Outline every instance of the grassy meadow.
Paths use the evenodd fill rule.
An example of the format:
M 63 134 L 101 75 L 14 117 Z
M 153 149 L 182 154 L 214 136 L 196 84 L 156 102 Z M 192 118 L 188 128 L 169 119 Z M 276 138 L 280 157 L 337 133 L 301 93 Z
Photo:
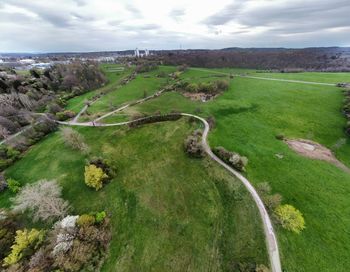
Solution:
M 348 232 L 350 225 L 350 218 L 346 215 L 350 214 L 350 176 L 330 163 L 305 158 L 290 150 L 286 144 L 275 139 L 276 134 L 282 134 L 289 138 L 300 138 L 313 140 L 331 149 L 341 161 L 350 167 L 350 143 L 348 137 L 344 132 L 346 121 L 341 112 L 343 97 L 341 89 L 334 87 L 260 80 L 236 77 L 230 80 L 230 90 L 214 100 L 204 103 L 191 101 L 177 93 L 168 93 L 156 100 L 149 101 L 136 107 L 142 112 L 152 112 L 156 109 L 160 109 L 164 112 L 174 109 L 187 112 L 198 113 L 203 116 L 214 116 L 217 124 L 209 139 L 212 147 L 220 145 L 228 149 L 236 151 L 249 158 L 249 162 L 246 176 L 255 184 L 262 182 L 269 182 L 274 192 L 283 195 L 283 202 L 292 204 L 302 212 L 306 221 L 306 229 L 299 235 L 277 228 L 283 267 L 287 271 L 346 271 L 345 267 L 350 267 L 349 249 L 350 239 Z M 334 74 L 335 80 L 320 80 L 324 73 L 298 73 L 290 75 L 292 79 L 332 83 L 339 81 L 350 81 L 350 74 Z M 205 71 L 189 70 L 181 76 L 192 80 L 197 77 L 196 81 L 206 80 L 210 74 L 210 70 Z M 276 154 L 283 154 L 283 159 L 277 158 Z
M 206 159 L 190 159 L 182 149 L 183 140 L 195 127 L 191 126 L 186 119 L 178 121 L 150 125 L 135 129 L 121 128 L 80 128 L 79 132 L 85 137 L 93 155 L 101 155 L 114 163 L 117 168 L 117 176 L 98 193 L 84 184 L 84 174 L 85 156 L 65 145 L 59 133 L 54 133 L 30 150 L 25 157 L 7 170 L 5 175 L 15 178 L 23 183 L 32 182 L 42 179 L 56 179 L 63 187 L 63 197 L 69 200 L 76 213 L 104 210 L 109 214 L 112 220 L 112 240 L 109 253 L 102 271 L 162 271 L 166 270 L 177 271 L 227 271 L 233 262 L 250 261 L 267 264 L 267 259 L 263 234 L 257 210 L 250 197 L 239 182 L 214 163 Z M 1 206 L 9 206 L 10 193 L 1 195 Z
M 76 214 L 95 210 L 106 210 L 111 217 L 113 238 L 103 271 L 232 271 L 235 262 L 252 262 L 268 264 L 263 234 L 259 215 L 253 201 L 241 184 L 217 165 L 207 159 L 191 159 L 184 152 L 182 147 L 184 139 L 197 125 L 189 124 L 185 117 L 178 121 L 148 125 L 135 129 L 121 128 L 77 128 L 84 135 L 93 155 L 100 155 L 114 162 L 118 170 L 117 176 L 98 193 L 84 185 L 83 174 L 86 157 L 64 145 L 58 132 L 51 134 L 28 151 L 25 156 L 6 171 L 6 176 L 15 178 L 23 183 L 34 182 L 40 179 L 57 179 L 64 188 L 64 197 L 70 201 Z M 246 176 L 255 185 L 261 182 L 269 182 L 274 193 L 281 193 L 284 203 L 292 204 L 303 213 L 306 223 L 306 229 L 298 235 L 276 226 L 283 269 L 289 272 L 347 271 L 350 266 L 350 185 L 350 175 L 330 163 L 304 158 L 291 150 L 285 143 L 274 138 L 279 133 L 288 138 L 300 138 L 313 140 L 331 149 L 339 159 L 350 168 L 350 141 L 344 131 L 346 121 L 341 112 L 343 97 L 341 89 L 330 86 L 310 85 L 225 76 L 230 83 L 230 89 L 212 101 L 206 102 L 193 101 L 175 92 L 165 93 L 161 96 L 106 118 L 103 122 L 118 122 L 126 120 L 135 113 L 169 112 L 173 110 L 215 117 L 216 125 L 209 135 L 209 142 L 212 147 L 219 145 L 248 157 L 249 161 Z M 116 71 L 110 66 L 104 66 L 105 71 L 111 82 L 106 87 L 111 91 L 88 109 L 89 116 L 82 116 L 83 120 L 106 113 L 126 102 L 142 98 L 145 92 L 150 95 L 166 84 L 168 79 L 157 77 L 159 71 L 172 72 L 177 68 L 161 66 L 158 70 L 139 75 L 127 85 L 119 87 L 117 81 L 131 71 Z M 238 69 L 188 69 L 179 78 L 192 82 L 205 82 L 224 78 L 213 72 L 242 73 L 258 76 L 330 83 L 350 81 L 350 73 L 258 73 L 254 70 Z M 70 100 L 67 108 L 79 111 L 85 100 L 102 90 L 96 90 Z M 11 194 L 7 192 L 0 195 L 0 206 L 9 207 Z M 284 156 L 279 159 L 276 154 Z

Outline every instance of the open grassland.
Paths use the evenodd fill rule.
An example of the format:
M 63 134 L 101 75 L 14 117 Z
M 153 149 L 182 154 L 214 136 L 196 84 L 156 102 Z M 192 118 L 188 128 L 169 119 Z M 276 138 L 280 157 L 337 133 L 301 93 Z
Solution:
M 194 68 L 186 73 L 190 78 L 192 74 L 194 77 L 198 76 L 202 78 L 206 75 L 207 76 L 212 76 L 217 75 L 221 73 L 225 74 L 239 75 L 243 76 L 244 75 L 257 77 L 272 78 L 277 79 L 292 80 L 307 81 L 311 82 L 328 83 L 332 84 L 344 82 L 349 82 L 350 73 L 344 72 L 292 72 L 286 73 L 278 72 L 266 72 L 258 70 L 250 69 L 228 68 L 216 69 Z M 198 72 L 203 74 L 201 75 L 197 74 Z
M 311 139 L 333 150 L 339 160 L 350 167 L 350 142 L 343 129 L 346 121 L 341 112 L 343 97 L 341 90 L 335 87 L 258 80 L 238 77 L 230 80 L 230 90 L 215 100 L 205 103 L 193 102 L 176 93 L 168 93 L 157 99 L 138 106 L 137 109 L 142 112 L 153 112 L 157 109 L 167 112 L 171 109 L 188 112 L 196 112 L 203 116 L 215 116 L 217 126 L 210 136 L 211 147 L 221 145 L 228 149 L 236 151 L 250 158 L 246 176 L 255 184 L 266 181 L 270 183 L 274 191 L 282 195 L 285 203 L 290 203 L 303 212 L 306 222 L 306 229 L 299 235 L 291 233 L 277 227 L 283 266 L 287 271 L 346 271 L 350 264 L 350 217 L 350 175 L 328 163 L 305 158 L 291 151 L 286 144 L 275 139 L 276 134 L 283 134 L 288 138 L 298 138 Z M 306 73 L 304 78 L 302 74 L 290 74 L 294 79 L 327 82 L 350 81 L 350 74 L 327 74 L 328 77 L 335 76 L 329 81 L 327 77 L 321 81 L 323 73 Z M 192 80 L 197 76 L 197 81 L 208 77 L 211 73 L 194 70 L 190 70 L 181 75 Z M 283 154 L 283 159 L 277 158 L 276 154 Z M 281 74 L 267 74 L 273 76 L 279 77 Z
M 123 105 L 123 103 L 130 102 L 149 96 L 153 94 L 165 86 L 169 79 L 168 74 L 175 71 L 177 69 L 174 67 L 161 67 L 153 71 L 139 74 L 135 78 L 127 84 L 113 91 L 102 97 L 92 105 L 89 108 L 86 115 L 82 117 L 83 120 L 92 119 L 102 115 L 119 107 Z M 158 77 L 158 75 L 163 72 L 167 75 L 163 77 Z
M 85 157 L 65 145 L 58 131 L 36 145 L 19 161 L 6 171 L 6 176 L 15 178 L 23 183 L 32 182 L 42 179 L 56 179 L 63 187 L 63 196 L 70 201 L 76 213 L 104 210 L 109 214 L 112 220 L 112 240 L 108 256 L 102 271 L 229 271 L 235 262 L 254 262 L 267 264 L 265 245 L 260 219 L 256 208 L 249 195 L 240 183 L 213 162 L 206 159 L 190 159 L 182 149 L 183 140 L 196 126 L 190 125 L 185 118 L 179 121 L 154 124 L 135 129 L 121 128 L 80 128 L 79 132 L 84 135 L 93 155 L 98 155 L 108 159 L 118 168 L 117 176 L 101 190 L 97 192 L 84 185 L 84 174 Z M 0 195 L 1 206 L 9 206 L 10 192 Z
M 82 95 L 76 97 L 69 100 L 66 107 L 67 109 L 72 111 L 79 112 L 85 104 L 85 102 L 89 100 L 96 95 L 101 93 L 113 91 L 117 89 L 119 85 L 119 81 L 129 75 L 133 69 L 132 67 L 130 68 L 125 67 L 115 64 L 105 64 L 101 66 L 108 80 L 108 84 L 106 86 L 99 89 L 88 92 Z
M 104 209 L 112 216 L 113 238 L 104 271 L 212 271 L 229 271 L 235 261 L 255 261 L 259 263 L 267 263 L 259 216 L 253 202 L 239 183 L 211 161 L 191 159 L 186 156 L 182 149 L 183 140 L 194 128 L 184 120 L 148 125 L 137 129 L 117 128 L 79 128 L 95 155 L 101 155 L 115 162 L 118 169 L 118 176 L 101 191 L 95 192 L 86 187 L 83 181 L 85 157 L 65 146 L 57 133 L 51 135 L 32 148 L 21 160 L 7 170 L 6 174 L 23 182 L 34 182 L 40 178 L 56 179 L 64 186 L 64 197 L 69 200 L 77 213 Z M 212 147 L 220 145 L 248 157 L 247 177 L 256 185 L 261 182 L 269 182 L 274 192 L 283 195 L 283 202 L 291 204 L 303 212 L 306 222 L 306 229 L 299 235 L 288 232 L 276 225 L 283 268 L 287 271 L 347 271 L 350 266 L 350 197 L 350 175 L 328 163 L 305 158 L 290 150 L 285 143 L 274 138 L 278 134 L 283 134 L 288 138 L 301 138 L 313 140 L 333 150 L 338 159 L 350 168 L 350 142 L 343 129 L 346 121 L 341 112 L 343 97 L 341 90 L 335 87 L 271 81 L 226 76 L 230 83 L 229 90 L 214 100 L 205 103 L 192 101 L 178 93 L 170 92 L 107 118 L 103 122 L 119 122 L 138 112 L 146 113 L 178 111 L 216 117 L 216 126 L 210 135 L 210 143 Z M 167 81 L 156 76 L 159 71 L 175 71 L 174 67 L 162 67 L 157 71 L 140 75 L 128 84 L 104 97 L 90 108 L 93 114 L 105 113 L 127 101 L 142 98 L 145 89 L 149 96 Z M 350 73 L 296 73 L 291 74 L 257 73 L 253 70 L 233 69 L 215 69 L 222 72 L 245 73 L 267 77 L 331 83 L 350 81 Z M 217 80 L 221 76 L 207 69 L 189 69 L 180 76 L 184 81 L 199 82 Z M 0 195 L 0 206 L 9 206 L 10 192 Z M 276 154 L 284 156 L 279 159 Z

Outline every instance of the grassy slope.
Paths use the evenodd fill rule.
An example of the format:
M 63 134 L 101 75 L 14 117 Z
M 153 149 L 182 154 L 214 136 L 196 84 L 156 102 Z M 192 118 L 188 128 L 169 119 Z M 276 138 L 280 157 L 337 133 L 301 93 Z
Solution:
M 155 101 L 150 101 L 138 107 L 140 111 L 151 112 L 159 107 L 166 111 L 168 107 L 188 112 L 193 112 L 200 107 L 203 116 L 214 115 L 218 125 L 210 137 L 211 146 L 222 145 L 229 149 L 237 151 L 249 158 L 248 177 L 254 183 L 269 181 L 274 191 L 282 194 L 285 203 L 291 203 L 303 212 L 306 220 L 307 228 L 302 234 L 296 235 L 278 228 L 279 240 L 281 247 L 283 266 L 288 271 L 341 271 L 350 266 L 349 250 L 350 238 L 348 231 L 350 227 L 350 218 L 346 215 L 350 213 L 350 185 L 350 176 L 334 166 L 324 162 L 307 159 L 294 153 L 282 142 L 276 140 L 275 135 L 281 133 L 291 138 L 305 138 L 314 140 L 332 149 L 340 139 L 348 137 L 343 132 L 345 120 L 340 111 L 343 97 L 339 88 L 264 81 L 240 78 L 235 78 L 231 83 L 231 89 L 216 100 L 206 103 L 194 103 L 175 93 L 166 94 Z M 336 156 L 350 167 L 350 144 L 348 139 L 346 144 L 335 150 Z M 207 73 L 191 70 L 182 77 L 201 77 Z M 322 74 L 311 74 L 308 79 L 318 81 Z M 276 158 L 276 152 L 285 155 L 282 160 Z
M 57 179 L 64 189 L 64 197 L 70 201 L 76 213 L 88 212 L 92 210 L 105 210 L 111 215 L 113 238 L 109 255 L 102 271 L 176 271 L 217 271 L 228 269 L 233 261 L 248 260 L 266 264 L 265 245 L 257 211 L 249 196 L 240 183 L 211 161 L 187 158 L 181 147 L 184 139 L 192 128 L 186 120 L 150 125 L 132 130 L 125 128 L 80 128 L 79 130 L 85 137 L 94 155 L 102 155 L 115 163 L 118 168 L 118 176 L 97 193 L 85 186 L 83 179 L 85 157 L 65 146 L 59 133 L 52 134 L 33 148 L 19 161 L 5 172 L 5 174 L 23 182 L 34 182 L 40 179 Z M 9 206 L 8 194 L 1 194 L 1 206 Z
M 125 70 L 116 72 L 111 69 L 120 67 L 120 65 L 114 64 L 107 64 L 101 66 L 108 80 L 108 84 L 104 87 L 88 92 L 84 94 L 71 99 L 68 102 L 66 109 L 76 111 L 74 112 L 79 112 L 84 105 L 85 101 L 90 99 L 95 95 L 104 92 L 112 91 L 117 88 L 120 80 L 128 75 L 132 70 L 132 68 L 125 68 Z
M 95 103 L 88 109 L 88 113 L 92 115 L 101 115 L 121 106 L 123 103 L 132 101 L 137 100 L 143 98 L 145 94 L 148 96 L 153 94 L 166 84 L 168 78 L 159 78 L 155 76 L 162 71 L 169 73 L 175 71 L 175 68 L 171 67 L 161 67 L 154 71 L 149 72 L 140 74 L 133 80 L 127 84 L 111 92 L 104 96 Z

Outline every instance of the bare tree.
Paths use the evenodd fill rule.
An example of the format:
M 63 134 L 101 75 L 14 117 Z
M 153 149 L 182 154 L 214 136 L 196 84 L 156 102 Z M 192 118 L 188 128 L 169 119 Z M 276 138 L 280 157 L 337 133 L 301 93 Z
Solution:
M 59 184 L 55 181 L 41 180 L 37 182 L 32 184 L 28 184 L 24 187 L 20 191 L 15 198 L 12 199 L 13 203 L 13 210 L 17 212 L 24 212 L 30 210 L 33 212 L 34 220 L 50 220 L 59 218 L 63 218 L 67 213 L 69 209 L 69 202 L 61 198 L 61 193 L 62 189 Z
M 0 139 L 6 139 L 10 134 L 10 132 L 4 127 L 0 125 Z
M 88 153 L 89 149 L 89 148 L 85 142 L 83 136 L 76 131 L 71 128 L 67 127 L 65 127 L 61 129 L 61 134 L 66 144 L 70 146 L 74 149 L 79 150 L 84 153 Z

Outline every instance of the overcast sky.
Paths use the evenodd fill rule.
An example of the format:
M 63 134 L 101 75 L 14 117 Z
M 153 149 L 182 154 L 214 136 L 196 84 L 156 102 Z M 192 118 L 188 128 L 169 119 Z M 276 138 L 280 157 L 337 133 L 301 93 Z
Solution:
M 178 0 L 174 1 L 168 0 L 60 0 L 56 1 L 44 0 L 0 0 L 0 52 L 50 52 L 120 50 L 137 48 L 159 49 L 247 47 L 300 47 L 323 46 L 350 46 L 350 0 Z

